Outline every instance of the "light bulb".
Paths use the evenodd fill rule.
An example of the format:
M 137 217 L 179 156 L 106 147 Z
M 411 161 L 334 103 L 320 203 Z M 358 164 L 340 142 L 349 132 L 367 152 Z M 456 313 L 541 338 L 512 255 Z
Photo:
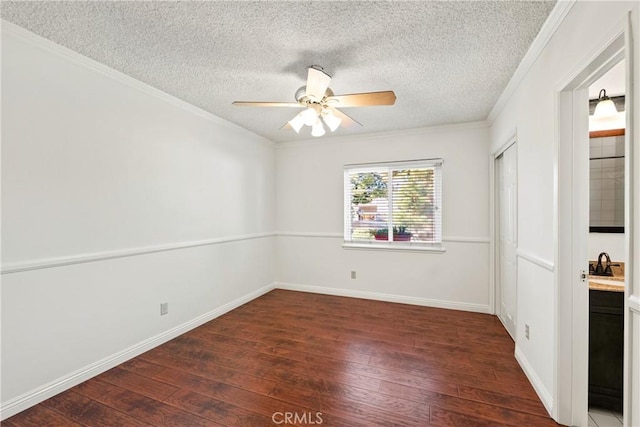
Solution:
M 302 113 L 299 113 L 292 119 L 288 122 L 289 124 L 293 129 L 298 134 L 301 128 L 304 124 L 304 120 L 302 116 Z
M 309 107 L 301 113 L 301 115 L 303 119 L 305 125 L 309 126 L 313 126 L 317 119 L 317 114 L 314 108 Z
M 594 118 L 607 118 L 615 116 L 617 114 L 617 110 L 614 103 L 606 94 L 606 90 L 602 89 L 599 93 L 598 102 L 595 109 L 594 114 Z
M 312 125 L 312 130 L 311 135 L 315 137 L 319 137 L 324 135 L 326 132 L 323 125 L 321 120 L 318 118 L 316 122 Z
M 594 113 L 594 118 L 603 118 L 615 116 L 617 114 L 617 110 L 613 101 L 609 99 L 598 102 L 596 106 Z
M 335 116 L 331 110 L 325 110 L 327 111 L 322 117 L 324 121 L 331 131 L 332 132 L 333 132 L 340 126 L 342 119 L 339 117 Z

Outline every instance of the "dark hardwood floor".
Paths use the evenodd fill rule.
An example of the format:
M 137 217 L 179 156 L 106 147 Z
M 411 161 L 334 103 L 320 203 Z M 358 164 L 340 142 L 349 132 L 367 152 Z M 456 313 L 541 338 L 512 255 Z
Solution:
M 495 316 L 457 311 L 281 290 L 275 290 L 175 339 L 4 421 L 3 426 L 241 426 L 298 425 L 352 426 L 392 425 L 397 426 L 555 426 L 513 356 L 514 344 Z

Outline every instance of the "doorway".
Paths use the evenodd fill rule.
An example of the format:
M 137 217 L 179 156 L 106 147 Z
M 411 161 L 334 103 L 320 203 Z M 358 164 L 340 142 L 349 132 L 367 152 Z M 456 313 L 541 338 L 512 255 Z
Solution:
M 515 141 L 511 141 L 504 150 L 496 156 L 494 162 L 496 206 L 495 211 L 496 258 L 496 289 L 497 315 L 515 342 L 517 319 L 517 260 L 516 256 L 517 242 L 517 147 Z
M 558 91 L 558 141 L 556 179 L 557 239 L 558 245 L 556 254 L 557 310 L 556 363 L 555 367 L 556 387 L 556 399 L 554 403 L 554 418 L 564 425 L 588 425 L 589 297 L 589 255 L 588 251 L 589 221 L 589 101 L 588 88 L 621 61 L 625 60 L 625 87 L 633 88 L 633 63 L 631 55 L 631 36 L 629 20 L 625 19 L 612 29 L 608 42 L 592 55 L 587 63 L 581 65 L 571 79 Z M 626 275 L 624 283 L 624 370 L 623 379 L 624 425 L 637 425 L 639 418 L 637 403 L 638 379 L 633 376 L 633 369 L 637 369 L 637 343 L 633 343 L 632 324 L 629 319 L 633 317 L 631 280 Z M 633 175 L 635 162 L 632 120 L 634 104 L 628 95 L 626 104 L 625 169 L 625 201 L 624 228 L 628 231 L 625 238 L 623 260 L 625 268 L 632 271 L 636 269 L 632 252 L 637 232 L 630 226 L 635 223 L 631 210 L 634 204 Z
M 624 335 L 624 260 L 629 259 L 624 243 L 626 238 L 625 217 L 624 171 L 626 162 L 625 149 L 625 94 L 625 64 L 624 60 L 614 66 L 589 87 L 589 227 L 588 242 L 589 272 L 589 354 L 588 391 L 589 423 L 595 427 L 622 427 Z

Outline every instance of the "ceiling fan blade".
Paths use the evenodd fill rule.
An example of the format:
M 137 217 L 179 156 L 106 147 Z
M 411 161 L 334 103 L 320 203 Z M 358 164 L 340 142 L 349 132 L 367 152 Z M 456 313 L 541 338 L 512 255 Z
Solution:
M 312 66 L 308 68 L 308 75 L 306 87 L 306 96 L 315 100 L 318 101 L 322 100 L 328 87 L 331 80 L 331 76 L 330 76 L 323 71 L 319 69 Z
M 235 101 L 231 104 L 238 106 L 244 106 L 267 107 L 301 107 L 300 103 L 294 102 L 263 102 L 241 101 Z
M 362 126 L 362 124 L 358 122 L 341 111 L 336 108 L 331 108 L 331 110 L 334 115 L 342 120 L 340 126 L 348 129 L 351 128 L 357 128 L 358 126 Z
M 345 107 L 359 107 L 370 106 L 391 105 L 395 104 L 396 96 L 393 91 L 382 91 L 380 92 L 361 93 L 342 95 L 337 95 L 327 98 L 327 103 L 332 106 L 344 108 Z

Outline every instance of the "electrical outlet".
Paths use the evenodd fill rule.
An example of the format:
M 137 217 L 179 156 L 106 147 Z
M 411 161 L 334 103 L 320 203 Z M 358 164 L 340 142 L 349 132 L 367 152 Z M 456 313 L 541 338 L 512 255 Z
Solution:
M 351 279 L 356 279 L 356 271 L 351 271 Z
M 525 324 L 525 336 L 528 341 L 530 336 L 530 332 L 529 325 L 527 324 Z
M 168 302 L 166 302 L 160 304 L 160 316 L 168 314 Z

